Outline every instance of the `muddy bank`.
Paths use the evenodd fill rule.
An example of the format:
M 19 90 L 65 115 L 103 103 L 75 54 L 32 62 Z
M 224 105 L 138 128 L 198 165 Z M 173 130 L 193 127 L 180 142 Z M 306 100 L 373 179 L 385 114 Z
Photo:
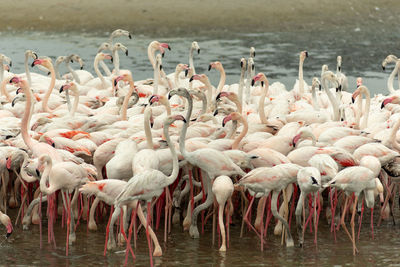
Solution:
M 389 31 L 396 29 L 400 16 L 400 7 L 396 0 L 378 1 L 369 0 L 361 1 L 353 0 L 349 1 L 345 0 L 332 1 L 328 0 L 290 0 L 286 1 L 274 0 L 265 1 L 259 0 L 248 1 L 234 0 L 226 1 L 204 0 L 154 0 L 150 1 L 130 0 L 90 0 L 86 1 L 40 0 L 31 1 L 27 0 L 14 1 L 10 0 L 2 0 L 3 8 L 0 12 L 0 31 L 56 31 L 99 32 L 110 31 L 116 28 L 123 28 L 129 30 L 135 34 L 156 35 L 198 34 L 205 32 L 260 32 L 330 30 L 330 29 L 347 28 L 377 27 Z

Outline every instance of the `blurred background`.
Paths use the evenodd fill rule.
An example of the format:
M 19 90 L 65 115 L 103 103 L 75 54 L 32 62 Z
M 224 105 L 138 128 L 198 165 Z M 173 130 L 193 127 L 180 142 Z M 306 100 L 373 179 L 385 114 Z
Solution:
M 342 70 L 349 78 L 350 88 L 355 87 L 355 78 L 362 75 L 365 84 L 375 93 L 386 93 L 386 78 L 391 70 L 390 66 L 384 73 L 380 66 L 383 59 L 389 54 L 399 55 L 400 41 L 400 6 L 396 0 L 378 1 L 365 0 L 361 1 L 296 0 L 282 1 L 277 0 L 229 1 L 201 0 L 148 1 L 130 0 L 63 1 L 27 0 L 16 1 L 2 0 L 3 7 L 0 18 L 0 52 L 12 57 L 14 63 L 13 72 L 23 72 L 23 52 L 27 49 L 35 50 L 39 55 L 53 57 L 75 53 L 79 54 L 86 62 L 85 69 L 92 71 L 92 63 L 98 47 L 112 31 L 118 28 L 130 31 L 133 36 L 132 40 L 120 38 L 117 40 L 129 48 L 129 57 L 121 56 L 121 67 L 132 70 L 135 81 L 151 77 L 153 72 L 147 58 L 146 50 L 148 43 L 156 39 L 170 44 L 172 51 L 167 53 L 162 65 L 169 72 L 173 72 L 177 63 L 188 63 L 188 51 L 192 41 L 198 41 L 201 48 L 201 54 L 195 57 L 196 70 L 200 73 L 206 71 L 209 62 L 219 60 L 224 66 L 228 76 L 227 83 L 236 83 L 239 79 L 240 57 L 248 57 L 250 46 L 256 47 L 256 72 L 265 72 L 269 80 L 283 82 L 287 89 L 292 89 L 297 76 L 299 51 L 307 50 L 310 56 L 304 64 L 304 76 L 309 85 L 313 76 L 320 76 L 321 65 L 327 64 L 331 70 L 336 70 L 336 58 L 339 54 L 343 57 Z M 217 83 L 217 73 L 213 70 L 209 73 L 212 83 Z

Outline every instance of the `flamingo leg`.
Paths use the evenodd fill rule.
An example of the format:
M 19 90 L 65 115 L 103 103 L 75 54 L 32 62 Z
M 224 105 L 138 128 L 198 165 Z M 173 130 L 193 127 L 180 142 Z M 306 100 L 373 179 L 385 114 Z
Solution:
M 305 193 L 301 192 L 299 198 L 296 208 L 295 212 L 296 218 L 297 232 L 299 239 L 299 244 L 301 248 L 303 245 L 304 240 L 303 229 L 304 225 L 302 225 L 301 218 L 302 212 L 304 205 L 304 194 Z
M 153 267 L 152 251 L 151 242 L 149 234 L 149 227 L 150 221 L 151 215 L 150 217 L 151 209 L 151 202 L 147 202 L 147 216 L 146 233 L 148 243 L 149 251 L 150 262 L 150 266 Z
M 95 212 L 100 201 L 101 200 L 97 197 L 96 197 L 93 202 L 91 207 L 90 208 L 89 214 L 88 229 L 91 230 L 96 231 L 97 229 L 97 227 L 96 222 L 94 217 L 95 213 Z
M 358 251 L 356 247 L 355 240 L 355 224 L 354 222 L 356 210 L 357 205 L 356 204 L 358 199 L 358 195 L 356 195 L 355 198 L 352 214 L 351 222 L 352 234 L 353 251 L 353 255 L 355 255 Z
M 279 192 L 275 191 L 272 192 L 271 205 L 271 210 L 275 218 L 281 221 L 285 228 L 285 231 L 287 231 L 286 238 L 286 245 L 287 247 L 291 247 L 294 246 L 294 243 L 290 232 L 289 229 L 287 221 L 278 213 L 277 208 L 277 202 L 279 194 Z M 286 198 L 284 193 L 284 195 L 284 201 L 287 201 L 285 200 Z

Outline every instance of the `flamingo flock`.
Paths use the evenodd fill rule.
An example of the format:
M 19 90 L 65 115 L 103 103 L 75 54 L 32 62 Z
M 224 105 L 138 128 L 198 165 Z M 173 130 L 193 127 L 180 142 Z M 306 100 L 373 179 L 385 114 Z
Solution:
M 274 235 L 281 235 L 281 241 L 286 247 L 305 246 L 305 232 L 314 230 L 314 244 L 318 239 L 317 232 L 321 212 L 326 217 L 332 233 L 336 236 L 341 227 L 352 242 L 354 256 L 358 251 L 357 244 L 365 204 L 371 211 L 371 231 L 373 237 L 373 227 L 393 216 L 394 200 L 400 175 L 400 134 L 400 91 L 394 89 L 394 76 L 399 73 L 400 59 L 390 54 L 382 63 L 383 70 L 390 64 L 396 65 L 387 82 L 388 94 L 371 96 L 361 77 L 353 87 L 342 70 L 342 57 L 338 55 L 336 73 L 323 66 L 320 78 L 314 77 L 309 85 L 303 78 L 303 65 L 307 63 L 308 51 L 299 53 L 299 76 L 293 88 L 287 88 L 280 82 L 270 83 L 265 73 L 255 74 L 256 54 L 252 46 L 249 58 L 239 58 L 241 71 L 238 84 L 226 84 L 226 75 L 222 61 L 210 62 L 208 71 L 218 70 L 220 78 L 217 85 L 213 85 L 205 73 L 195 73 L 194 57 L 200 57 L 200 45 L 194 41 L 189 49 L 189 63 L 179 63 L 173 73 L 164 69 L 162 61 L 168 59 L 169 44 L 153 41 L 148 46 L 149 68 L 154 69 L 154 77 L 139 81 L 134 80 L 134 72 L 120 68 L 119 50 L 128 55 L 128 48 L 114 39 L 133 38 L 128 31 L 117 29 L 99 48 L 93 62 L 96 76 L 82 69 L 85 64 L 79 55 L 59 56 L 55 62 L 28 49 L 25 53 L 25 73 L 11 73 L 12 60 L 0 53 L 1 108 L 0 113 L 1 156 L 0 221 L 5 226 L 8 238 L 19 224 L 26 230 L 38 224 L 42 234 L 42 219 L 48 219 L 48 243 L 55 244 L 54 223 L 66 226 L 66 256 L 76 239 L 75 230 L 85 222 L 89 230 L 97 231 L 99 217 L 108 217 L 103 254 L 125 245 L 125 259 L 135 256 L 136 241 L 142 225 L 147 237 L 150 261 L 153 266 L 153 257 L 161 257 L 163 252 L 156 234 L 163 218 L 164 242 L 175 237 L 171 233 L 172 225 L 182 228 L 193 238 L 200 238 L 208 219 L 212 215 L 212 244 L 216 244 L 215 233 L 217 228 L 222 240 L 219 250 L 224 253 L 239 237 L 229 238 L 229 227 L 233 220 L 242 220 L 240 236 L 256 234 L 263 251 L 269 224 L 274 224 Z M 11 221 L 6 212 L 10 209 L 18 209 L 18 216 Z M 61 64 L 67 65 L 68 73 L 63 75 L 58 71 Z M 296 221 L 295 231 L 292 226 L 293 214 Z M 79 69 L 74 70 L 73 63 L 79 63 Z M 357 230 L 355 216 L 360 216 Z M 111 70 L 105 62 L 114 64 Z M 374 208 L 378 208 L 378 212 L 374 218 Z M 345 225 L 350 220 L 350 231 Z

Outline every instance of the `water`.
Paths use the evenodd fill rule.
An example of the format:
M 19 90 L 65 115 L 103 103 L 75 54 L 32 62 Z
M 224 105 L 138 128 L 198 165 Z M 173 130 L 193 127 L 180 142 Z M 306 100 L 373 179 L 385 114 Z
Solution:
M 153 258 L 156 266 L 399 266 L 400 262 L 398 249 L 400 241 L 397 237 L 400 233 L 398 226 L 393 226 L 384 222 L 380 227 L 376 227 L 377 218 L 375 218 L 375 236 L 372 240 L 369 223 L 369 214 L 365 213 L 360 238 L 356 243 L 360 253 L 355 256 L 352 255 L 352 244 L 343 230 L 338 233 L 336 243 L 325 221 L 322 217 L 318 233 L 318 245 L 313 244 L 313 234 L 306 232 L 304 248 L 299 248 L 295 242 L 296 247 L 288 248 L 280 245 L 280 237 L 274 236 L 270 226 L 264 251 L 260 252 L 260 241 L 254 233 L 246 231 L 243 238 L 239 238 L 240 230 L 240 221 L 235 219 L 230 232 L 230 244 L 226 253 L 219 253 L 219 245 L 212 246 L 211 240 L 211 225 L 206 225 L 204 234 L 198 239 L 192 239 L 187 232 L 182 232 L 181 226 L 173 226 L 171 234 L 168 239 L 167 243 L 163 243 L 163 228 L 158 229 L 158 238 L 163 249 L 163 256 L 159 258 Z M 98 232 L 88 232 L 84 220 L 77 230 L 77 243 L 69 247 L 69 256 L 65 257 L 65 238 L 66 228 L 62 229 L 59 219 L 54 229 L 56 238 L 57 249 L 47 243 L 47 232 L 46 221 L 44 221 L 43 232 L 43 249 L 39 249 L 39 229 L 37 225 L 31 226 L 29 231 L 24 231 L 17 227 L 8 242 L 0 236 L 0 244 L 1 266 L 100 266 L 123 266 L 125 259 L 124 246 L 113 252 L 107 252 L 107 256 L 103 256 L 105 236 L 105 222 L 101 223 Z M 142 230 L 138 236 L 137 249 L 133 249 L 136 256 L 135 262 L 130 256 L 127 266 L 149 266 L 149 257 L 145 232 Z M 292 228 L 295 241 L 297 240 L 295 232 Z
M 374 93 L 387 93 L 386 82 L 390 69 L 385 72 L 381 70 L 381 62 L 389 54 L 399 55 L 398 41 L 400 36 L 398 31 L 375 30 L 371 28 L 367 30 L 355 27 L 349 30 L 321 31 L 283 32 L 248 34 L 234 34 L 227 32 L 207 35 L 164 38 L 159 40 L 170 44 L 173 51 L 167 51 L 162 64 L 167 73 L 174 71 L 176 63 L 188 63 L 188 52 L 191 42 L 197 40 L 201 48 L 201 55 L 195 55 L 194 62 L 198 73 L 207 73 L 215 86 L 218 82 L 219 76 L 215 70 L 207 72 L 208 64 L 212 61 L 218 60 L 222 62 L 227 73 L 227 83 L 239 82 L 240 57 L 248 57 L 250 45 L 256 48 L 256 72 L 265 72 L 271 83 L 277 81 L 284 83 L 288 89 L 292 88 L 297 77 L 299 52 L 307 49 L 310 56 L 306 60 L 304 66 L 304 78 L 309 84 L 313 76 L 320 77 L 321 64 L 328 64 L 331 70 L 336 70 L 336 56 L 340 54 L 343 58 L 342 70 L 349 78 L 350 90 L 354 90 L 356 77 L 363 76 L 365 85 Z M 174 226 L 167 243 L 163 244 L 163 257 L 154 259 L 157 266 L 321 266 L 400 266 L 398 248 L 400 244 L 399 227 L 385 224 L 375 228 L 375 240 L 371 239 L 368 224 L 363 225 L 360 239 L 357 243 L 360 253 L 353 258 L 351 243 L 343 231 L 338 234 L 336 243 L 323 218 L 320 223 L 318 245 L 312 244 L 313 234 L 307 234 L 304 249 L 296 247 L 288 249 L 280 245 L 280 238 L 274 236 L 269 232 L 264 252 L 260 251 L 259 241 L 255 234 L 247 232 L 243 238 L 239 238 L 240 221 L 236 219 L 231 229 L 231 242 L 227 253 L 219 254 L 217 245 L 212 246 L 210 225 L 206 226 L 205 232 L 199 240 L 194 240 L 179 226 Z M 124 253 L 108 252 L 106 257 L 102 256 L 105 237 L 105 221 L 99 224 L 99 232 L 88 232 L 84 221 L 77 229 L 77 243 L 70 247 L 70 256 L 65 258 L 65 231 L 58 220 L 55 227 L 57 249 L 47 243 L 47 227 L 43 228 L 43 249 L 39 249 L 39 226 L 31 226 L 30 231 L 23 231 L 18 225 L 10 240 L 0 239 L 0 265 L 37 266 L 122 266 L 124 262 Z M 31 48 L 41 56 L 49 56 L 54 59 L 60 55 L 79 54 L 86 63 L 85 69 L 93 72 L 92 63 L 98 47 L 108 37 L 86 34 L 32 32 L 34 33 L 2 33 L 0 42 L 1 52 L 13 59 L 12 71 L 16 73 L 23 72 L 24 51 Z M 122 69 L 130 69 L 135 80 L 150 78 L 153 74 L 146 52 L 147 46 L 153 39 L 143 36 L 135 36 L 133 40 L 123 38 L 117 39 L 129 48 L 129 56 L 120 55 Z M 149 260 L 145 233 L 140 232 L 135 262 L 129 259 L 129 266 L 149 266 Z M 158 231 L 159 241 L 163 240 L 163 228 Z M 17 212 L 11 211 L 11 217 L 15 219 Z
M 265 72 L 271 83 L 278 81 L 282 82 L 288 90 L 292 89 L 298 74 L 299 51 L 307 50 L 309 55 L 304 64 L 304 78 L 310 85 L 312 77 L 320 77 L 321 66 L 326 63 L 332 71 L 336 72 L 336 56 L 341 55 L 343 59 L 342 70 L 349 78 L 349 90 L 354 91 L 356 86 L 355 78 L 363 77 L 364 83 L 372 93 L 387 93 L 386 82 L 392 67 L 388 66 L 385 73 L 381 68 L 381 62 L 389 54 L 399 55 L 399 50 L 396 39 L 400 38 L 400 32 L 393 32 L 365 30 L 355 28 L 351 30 L 286 32 L 279 32 L 259 34 L 233 34 L 228 32 L 221 34 L 212 33 L 208 36 L 191 36 L 159 39 L 170 44 L 172 51 L 167 51 L 163 61 L 163 67 L 167 73 L 173 72 L 177 63 L 188 63 L 188 52 L 192 41 L 197 40 L 201 48 L 201 55 L 196 55 L 194 60 L 197 73 L 207 73 L 215 86 L 218 82 L 219 76 L 216 70 L 207 71 L 209 63 L 216 60 L 221 61 L 226 71 L 228 84 L 239 82 L 240 66 L 240 57 L 249 57 L 249 48 L 253 45 L 256 49 L 256 72 Z M 96 36 L 88 34 L 59 33 L 49 34 L 37 33 L 12 34 L 6 33 L 1 34 L 0 51 L 13 59 L 13 66 L 12 71 L 16 73 L 24 72 L 23 66 L 24 54 L 25 49 L 31 49 L 37 52 L 39 56 L 48 56 L 54 59 L 58 56 L 76 53 L 80 55 L 86 63 L 85 69 L 94 73 L 92 65 L 97 49 L 101 43 L 107 40 L 106 36 Z M 153 39 L 143 36 L 136 36 L 131 40 L 123 36 L 117 40 L 127 46 L 129 50 L 129 57 L 120 54 L 121 69 L 128 69 L 132 71 L 134 80 L 142 80 L 153 76 L 153 71 L 147 57 L 147 46 Z M 62 66 L 61 72 L 67 72 Z

